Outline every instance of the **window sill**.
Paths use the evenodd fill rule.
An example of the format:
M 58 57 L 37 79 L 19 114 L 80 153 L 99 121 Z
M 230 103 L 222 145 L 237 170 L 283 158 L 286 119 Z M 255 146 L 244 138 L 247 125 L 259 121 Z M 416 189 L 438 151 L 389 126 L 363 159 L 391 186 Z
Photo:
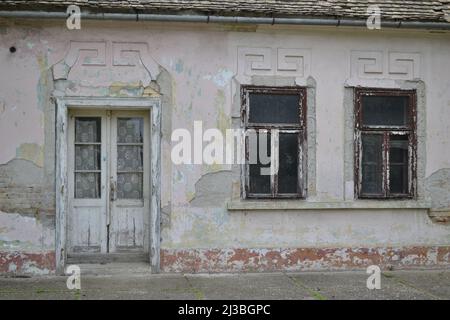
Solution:
M 396 209 L 430 209 L 431 205 L 429 202 L 412 200 L 363 200 L 327 202 L 308 202 L 304 200 L 233 200 L 227 203 L 227 210 L 232 211 L 270 210 L 336 210 L 343 209 L 350 210 L 354 209 L 371 210 Z

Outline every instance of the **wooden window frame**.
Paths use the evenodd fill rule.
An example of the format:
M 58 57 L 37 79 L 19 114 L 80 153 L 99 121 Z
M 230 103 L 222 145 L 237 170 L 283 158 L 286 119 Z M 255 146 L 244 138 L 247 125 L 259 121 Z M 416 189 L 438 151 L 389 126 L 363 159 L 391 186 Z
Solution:
M 244 174 L 243 189 L 243 199 L 304 199 L 306 195 L 306 172 L 307 128 L 306 116 L 307 108 L 307 95 L 306 88 L 297 86 L 283 87 L 263 86 L 245 85 L 241 87 L 241 118 L 245 133 L 245 164 L 243 170 Z M 298 138 L 298 144 L 297 193 L 278 193 L 278 174 L 271 176 L 271 194 L 253 193 L 249 191 L 250 182 L 249 171 L 250 173 L 249 160 L 249 150 L 247 134 L 248 130 L 266 130 L 270 133 L 274 129 L 278 129 L 280 134 L 283 133 L 297 134 Z M 270 94 L 271 95 L 294 94 L 299 95 L 299 119 L 298 123 L 253 123 L 249 122 L 250 114 L 250 93 Z
M 355 176 L 356 180 L 355 187 L 355 194 L 358 199 L 412 199 L 416 198 L 417 182 L 417 105 L 416 90 L 387 89 L 371 88 L 357 88 L 355 91 L 355 150 Z M 408 124 L 404 126 L 397 126 L 363 125 L 363 114 L 362 96 L 400 96 L 409 98 Z M 382 143 L 382 194 L 362 194 L 362 134 L 379 134 L 383 136 Z M 403 194 L 393 193 L 390 192 L 389 178 L 389 150 L 390 136 L 408 135 L 408 193 Z

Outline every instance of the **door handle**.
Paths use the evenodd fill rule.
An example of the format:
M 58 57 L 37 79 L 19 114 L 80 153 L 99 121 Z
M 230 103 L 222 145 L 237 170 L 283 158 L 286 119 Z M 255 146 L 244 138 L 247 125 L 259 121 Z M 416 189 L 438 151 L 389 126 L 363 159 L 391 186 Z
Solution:
M 116 199 L 116 182 L 112 180 L 110 182 L 110 201 L 115 201 Z

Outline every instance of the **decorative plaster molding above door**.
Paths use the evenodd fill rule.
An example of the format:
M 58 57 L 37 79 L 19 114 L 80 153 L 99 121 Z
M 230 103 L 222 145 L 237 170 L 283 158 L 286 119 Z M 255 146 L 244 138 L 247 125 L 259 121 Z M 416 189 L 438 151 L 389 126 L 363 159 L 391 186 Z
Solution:
M 55 81 L 67 79 L 68 83 L 65 87 L 66 95 L 83 96 L 99 95 L 102 96 L 109 95 L 109 87 L 123 87 L 126 89 L 120 93 L 129 96 L 138 96 L 142 94 L 143 88 L 147 87 L 152 81 L 156 79 L 159 73 L 159 66 L 152 58 L 149 52 L 149 43 L 141 42 L 88 41 L 84 42 L 71 41 L 65 58 L 53 66 L 53 76 Z

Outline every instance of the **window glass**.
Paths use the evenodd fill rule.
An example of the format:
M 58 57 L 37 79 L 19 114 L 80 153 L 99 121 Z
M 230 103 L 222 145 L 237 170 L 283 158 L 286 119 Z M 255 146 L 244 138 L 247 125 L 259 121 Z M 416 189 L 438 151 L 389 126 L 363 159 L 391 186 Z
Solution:
M 80 143 L 86 143 L 101 142 L 101 119 L 98 117 L 78 117 L 75 121 L 75 142 Z
M 117 123 L 118 129 L 118 143 L 143 143 L 143 118 L 119 118 Z
M 396 194 L 408 194 L 408 135 L 390 135 L 389 156 L 389 165 L 390 169 L 389 174 L 390 192 Z
M 271 194 L 270 174 L 261 174 L 261 169 L 266 167 L 265 171 L 270 170 L 270 161 L 266 164 L 261 162 L 267 162 L 263 159 L 271 157 L 271 138 L 269 134 L 263 133 L 256 133 L 248 135 L 249 172 L 249 193 L 266 194 Z M 267 146 L 266 150 L 260 150 L 260 143 L 264 143 L 265 139 Z
M 101 145 L 75 145 L 75 170 L 101 170 Z
M 362 124 L 369 126 L 408 126 L 408 103 L 409 97 L 405 96 L 370 96 L 364 95 L 362 98 Z
M 141 199 L 143 195 L 143 184 L 142 173 L 119 173 L 117 179 L 117 197 L 120 199 Z
M 75 188 L 74 187 L 75 198 L 100 198 L 101 164 L 101 117 L 77 117 L 75 120 L 75 160 L 75 168 L 74 172 Z
M 120 199 L 141 199 L 143 196 L 143 130 L 144 130 L 142 117 L 136 117 L 132 118 L 117 118 L 117 197 Z
M 250 104 L 249 123 L 272 123 L 298 124 L 300 115 L 299 106 L 300 98 L 298 94 L 272 94 L 250 93 Z
M 383 194 L 382 182 L 383 172 L 383 163 L 382 150 L 383 136 L 379 134 L 364 134 L 362 137 L 362 161 L 361 165 L 362 175 L 361 188 L 362 194 Z
M 299 155 L 298 138 L 298 134 L 294 133 L 291 134 L 287 133 L 279 133 L 279 160 L 278 183 L 278 193 L 298 193 L 298 159 Z
M 89 198 L 91 199 L 100 198 L 100 173 L 86 173 L 76 172 L 75 175 L 75 198 Z

